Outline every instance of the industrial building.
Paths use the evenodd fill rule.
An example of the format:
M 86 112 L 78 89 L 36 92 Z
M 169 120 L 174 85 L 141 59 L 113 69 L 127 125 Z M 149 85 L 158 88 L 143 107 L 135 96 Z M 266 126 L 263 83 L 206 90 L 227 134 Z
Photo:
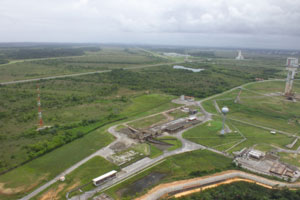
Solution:
M 161 129 L 163 132 L 167 132 L 171 134 L 175 133 L 188 128 L 201 122 L 202 121 L 198 120 L 196 116 L 190 116 L 190 117 L 178 119 L 165 124 L 161 127 Z
M 181 95 L 180 98 L 181 101 L 187 101 L 192 102 L 196 99 L 194 97 L 190 96 Z
M 264 155 L 264 153 L 260 151 L 256 150 L 252 150 L 249 152 L 249 156 L 253 158 L 258 159 L 262 158 Z
M 178 122 L 180 123 L 173 124 L 169 126 L 162 130 L 169 133 L 175 133 L 186 128 L 186 122 Z
M 157 131 L 153 131 L 149 129 L 138 130 L 131 128 L 133 127 L 128 126 L 127 128 L 124 128 L 119 131 L 124 134 L 125 134 L 130 138 L 137 140 L 140 142 L 144 142 L 149 138 L 157 137 L 157 136 L 161 134 L 161 132 Z
M 140 141 L 138 142 L 143 142 L 148 141 L 148 139 L 154 138 L 159 136 L 160 135 L 164 132 L 166 132 L 170 134 L 174 134 L 175 133 L 193 126 L 201 122 L 195 115 L 192 115 L 192 116 L 181 118 L 159 125 L 152 127 L 147 128 L 149 129 L 140 129 L 138 130 L 131 127 L 127 125 L 127 127 L 120 130 L 120 132 L 125 134 L 129 137 L 133 139 Z
M 247 149 L 245 148 L 240 151 L 236 152 L 234 152 L 235 157 L 234 162 L 241 167 L 254 172 L 266 175 L 273 176 L 286 180 L 296 181 L 299 177 L 299 169 L 296 167 L 279 161 L 279 157 L 276 153 L 272 152 L 265 153 L 254 149 Z

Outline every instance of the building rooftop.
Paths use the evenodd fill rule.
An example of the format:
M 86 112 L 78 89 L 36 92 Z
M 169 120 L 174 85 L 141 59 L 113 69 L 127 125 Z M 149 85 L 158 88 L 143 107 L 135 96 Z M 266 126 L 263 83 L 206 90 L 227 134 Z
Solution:
M 286 166 L 279 163 L 274 163 L 270 169 L 270 172 L 280 175 L 282 175 L 284 172 L 286 168 Z

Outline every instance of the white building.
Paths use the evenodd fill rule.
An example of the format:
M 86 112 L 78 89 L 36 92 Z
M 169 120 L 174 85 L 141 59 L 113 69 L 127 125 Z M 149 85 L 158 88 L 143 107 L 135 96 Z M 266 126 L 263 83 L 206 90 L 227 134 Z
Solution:
M 252 150 L 249 152 L 249 156 L 253 157 L 254 158 L 259 159 L 263 157 L 264 155 L 264 153 L 260 151 L 256 150 Z

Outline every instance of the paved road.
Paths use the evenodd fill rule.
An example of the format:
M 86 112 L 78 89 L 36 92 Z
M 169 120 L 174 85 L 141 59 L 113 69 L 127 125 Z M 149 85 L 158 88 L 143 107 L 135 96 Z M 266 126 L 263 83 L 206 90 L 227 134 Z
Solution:
M 110 148 L 113 145 L 118 142 L 127 141 L 128 143 L 131 139 L 125 138 L 123 134 L 119 134 L 115 129 L 117 125 L 109 128 L 108 131 L 116 137 L 117 139 L 112 143 L 108 146 L 101 149 L 82 160 L 60 174 L 53 179 L 24 197 L 20 200 L 28 200 L 58 181 L 59 177 L 64 176 L 68 174 L 95 156 L 99 155 L 105 157 L 114 153 Z M 169 156 L 181 153 L 198 149 L 206 149 L 214 152 L 228 157 L 229 155 L 223 152 L 218 151 L 214 149 L 197 144 L 182 138 L 182 133 L 187 130 L 184 130 L 176 134 L 176 137 L 181 140 L 182 144 L 182 148 L 170 152 L 166 152 L 162 155 L 154 159 L 149 160 L 145 165 L 143 169 L 144 169 L 160 161 Z M 230 92 L 238 88 L 255 83 L 256 82 L 252 82 L 231 89 L 222 93 L 211 96 L 201 100 L 197 104 L 205 115 L 205 119 L 203 123 L 211 119 L 211 114 L 206 111 L 203 107 L 201 103 L 204 101 L 208 100 Z M 123 180 L 137 172 L 142 170 L 140 167 L 136 172 L 135 170 L 130 173 L 126 173 L 117 178 L 110 182 L 109 182 L 102 186 L 90 192 L 94 193 L 100 191 L 122 180 Z M 157 64 L 159 65 L 141 66 L 135 68 L 141 68 L 146 67 L 164 65 L 162 64 Z M 72 75 L 64 75 L 67 76 L 79 76 L 83 74 L 74 74 Z M 104 73 L 102 70 L 97 72 L 87 72 L 90 73 Z M 33 81 L 42 80 L 40 79 L 30 79 Z M 88 193 L 83 194 L 88 196 L 92 193 L 86 192 Z M 24 80 L 24 82 L 28 82 L 31 80 Z M 267 80 L 263 82 L 270 81 L 275 81 L 273 80 Z M 7 83 L 8 84 L 12 84 L 17 82 Z M 48 77 L 49 80 L 53 77 Z M 132 167 L 135 168 L 134 163 Z M 78 199 L 79 197 L 73 197 Z M 85 199 L 82 196 L 81 199 Z M 174 63 L 168 63 L 171 64 L 176 64 Z M 110 71 L 109 69 L 105 72 Z M 86 72 L 82 75 L 87 74 Z M 132 69 L 131 67 L 127 69 Z M 46 77 L 42 79 L 47 79 Z M 281 79 L 278 80 L 281 81 Z
M 127 145 L 131 145 L 129 144 L 134 143 L 136 142 L 128 138 L 124 138 L 124 135 L 112 130 L 114 130 L 117 125 L 114 126 L 110 127 L 108 131 L 116 137 L 116 140 L 107 146 L 103 148 L 102 148 L 89 156 L 80 161 L 63 172 L 57 176 L 53 179 L 42 186 L 38 188 L 29 194 L 20 199 L 23 200 L 28 200 L 44 190 L 53 184 L 58 181 L 61 176 L 64 176 L 70 173 L 76 169 L 80 166 L 85 163 L 92 158 L 96 156 L 101 156 L 105 158 L 110 155 L 114 153 L 114 152 L 109 148 L 118 142 L 122 142 L 126 144 Z
M 291 188 L 300 188 L 300 184 L 298 183 L 293 183 L 295 184 L 281 182 L 265 178 L 248 173 L 236 170 L 229 170 L 231 171 L 222 172 L 214 175 L 193 179 L 181 181 L 179 181 L 172 183 L 168 183 L 157 186 L 150 191 L 145 195 L 135 199 L 138 200 L 156 200 L 163 196 L 163 195 L 167 194 L 171 192 L 178 191 L 195 186 L 200 186 L 206 184 L 214 184 L 219 181 L 224 181 L 230 179 L 239 178 L 253 182 L 261 184 L 266 187 L 275 187 L 282 188 L 286 187 Z
M 283 131 L 278 130 L 271 128 L 260 125 L 254 124 L 250 122 L 248 122 L 241 120 L 229 117 L 227 117 L 227 119 L 231 119 L 230 120 L 239 122 L 245 124 L 259 128 L 264 129 L 270 131 L 275 131 L 281 134 L 287 135 L 288 136 L 297 137 L 297 135 Z
M 5 85 L 21 83 L 33 82 L 42 80 L 46 80 L 62 78 L 80 76 L 93 74 L 97 74 L 110 72 L 113 70 L 102 70 L 100 71 L 86 72 L 73 74 L 63 75 L 52 76 L 46 77 L 37 78 L 22 80 L 11 81 L 5 82 L 1 82 L 0 85 Z M 179 64 L 183 62 L 173 62 L 171 63 L 163 63 L 148 65 L 143 65 L 134 67 L 130 67 L 122 68 L 126 70 L 132 69 L 135 69 L 151 67 L 158 66 L 166 65 Z
M 158 163 L 168 157 L 173 155 L 180 154 L 185 152 L 192 151 L 200 149 L 205 149 L 207 148 L 203 146 L 189 141 L 182 138 L 182 133 L 187 130 L 183 130 L 174 135 L 180 139 L 182 143 L 182 147 L 173 151 L 166 151 L 161 155 L 157 157 L 152 159 L 147 157 L 122 169 L 117 175 L 117 177 L 94 189 L 77 196 L 70 198 L 72 200 L 78 200 L 87 199 L 91 197 L 96 193 L 113 186 L 114 185 L 123 181 L 132 176 L 137 174 L 145 169 L 150 167 Z
M 222 155 L 227 157 L 231 156 L 223 152 L 198 144 L 192 142 L 183 138 L 182 136 L 183 132 L 195 127 L 196 126 L 194 126 L 187 129 L 183 130 L 173 135 L 174 136 L 178 138 L 182 143 L 182 147 L 176 150 L 170 152 L 166 151 L 160 156 L 156 158 L 152 159 L 148 158 L 148 157 L 141 160 L 133 164 L 122 169 L 122 170 L 119 174 L 118 172 L 117 178 L 113 179 L 110 181 L 90 191 L 84 193 L 80 195 L 70 198 L 71 200 L 75 200 L 86 199 L 90 198 L 96 193 L 102 191 L 111 187 L 118 183 L 119 183 L 134 175 L 135 175 L 149 167 L 155 165 L 155 164 L 160 162 L 166 158 L 173 155 L 180 154 L 185 152 L 192 151 L 200 149 L 206 149 Z M 201 124 L 202 124 L 210 120 L 211 120 L 211 115 L 208 113 L 206 113 L 204 119 Z M 116 132 L 115 129 L 116 126 L 110 128 L 109 132 L 113 133 Z
M 44 190 L 53 184 L 58 181 L 61 176 L 64 176 L 70 173 L 86 162 L 92 158 L 96 156 L 101 156 L 105 158 L 106 158 L 111 155 L 115 153 L 114 152 L 110 147 L 111 147 L 117 143 L 120 142 L 124 143 L 126 146 L 130 146 L 131 144 L 136 143 L 135 141 L 129 138 L 125 135 L 120 133 L 115 130 L 116 128 L 119 124 L 113 126 L 108 129 L 108 132 L 112 134 L 116 137 L 116 140 L 107 146 L 99 150 L 87 157 L 82 160 L 61 173 L 53 179 L 22 198 L 20 199 L 23 200 L 28 200 Z M 188 149 L 194 150 L 195 147 L 196 149 L 196 146 L 190 146 L 190 142 L 187 146 L 183 144 L 183 148 L 185 148 L 180 151 L 184 152 L 189 150 Z M 162 113 L 167 112 L 174 110 L 175 109 L 170 109 L 170 110 L 150 115 L 151 116 L 157 115 Z M 128 123 L 141 119 L 145 118 L 150 116 L 148 116 L 141 118 L 137 119 L 127 122 Z M 152 160 L 150 164 L 154 164 Z
M 300 146 L 296 149 L 298 150 L 294 150 L 284 149 L 275 145 L 270 145 L 273 147 L 279 152 L 291 153 L 296 154 L 300 154 Z

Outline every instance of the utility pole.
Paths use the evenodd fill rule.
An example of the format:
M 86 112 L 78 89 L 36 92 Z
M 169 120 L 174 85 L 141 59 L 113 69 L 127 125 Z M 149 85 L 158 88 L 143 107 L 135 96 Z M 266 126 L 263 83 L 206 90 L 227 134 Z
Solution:
M 42 111 L 41 108 L 40 92 L 40 88 L 38 83 L 37 85 L 37 98 L 38 112 L 38 116 L 39 120 L 38 125 L 38 129 L 37 129 L 38 131 L 42 129 L 43 127 Z

